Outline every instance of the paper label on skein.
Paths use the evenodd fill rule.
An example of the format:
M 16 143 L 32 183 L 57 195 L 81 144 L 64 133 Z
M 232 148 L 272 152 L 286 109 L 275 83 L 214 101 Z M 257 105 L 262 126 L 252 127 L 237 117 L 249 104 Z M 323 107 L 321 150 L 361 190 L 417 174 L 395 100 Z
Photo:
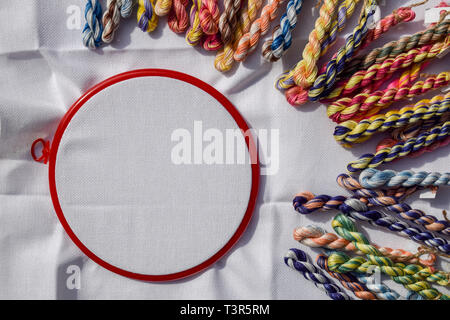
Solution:
M 379 6 L 377 4 L 374 9 L 375 10 L 373 14 L 372 15 L 368 17 L 367 23 L 368 29 L 374 29 L 378 23 L 381 19 L 381 10 Z
M 428 189 L 420 193 L 419 199 L 427 199 L 431 200 L 436 198 L 437 190 L 432 189 Z
M 428 9 L 425 11 L 424 24 L 428 24 L 435 23 L 439 22 L 441 13 L 443 11 L 450 11 L 450 7 L 440 7 L 436 8 L 432 8 Z M 450 15 L 447 15 L 446 19 L 450 19 Z

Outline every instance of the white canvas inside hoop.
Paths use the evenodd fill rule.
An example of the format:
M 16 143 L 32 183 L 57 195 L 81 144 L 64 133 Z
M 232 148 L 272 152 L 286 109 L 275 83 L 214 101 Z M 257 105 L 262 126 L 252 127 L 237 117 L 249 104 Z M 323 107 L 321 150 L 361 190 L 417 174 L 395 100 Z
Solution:
M 80 241 L 99 258 L 117 267 L 131 272 L 149 275 L 162 275 L 180 272 L 198 265 L 212 256 L 228 242 L 242 221 L 248 205 L 252 181 L 252 173 L 247 147 L 245 163 L 221 164 L 174 164 L 171 157 L 173 147 L 180 142 L 170 140 L 174 130 L 185 128 L 191 135 L 192 151 L 198 135 L 194 137 L 194 121 L 201 121 L 203 133 L 210 128 L 218 129 L 224 136 L 227 129 L 239 130 L 238 126 L 226 109 L 212 96 L 191 84 L 178 80 L 162 77 L 139 77 L 117 83 L 101 91 L 88 100 L 73 117 L 63 134 L 57 153 L 55 168 L 55 183 L 60 205 L 67 222 Z M 245 144 L 245 139 L 241 133 L 235 140 Z M 210 142 L 203 142 L 204 148 Z

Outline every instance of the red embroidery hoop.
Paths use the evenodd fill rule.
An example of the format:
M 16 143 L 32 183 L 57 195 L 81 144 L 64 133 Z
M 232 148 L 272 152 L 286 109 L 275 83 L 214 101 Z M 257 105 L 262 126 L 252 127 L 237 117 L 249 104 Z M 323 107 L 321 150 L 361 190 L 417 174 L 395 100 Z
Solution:
M 66 232 L 74 243 L 78 246 L 83 253 L 98 264 L 108 270 L 123 276 L 139 280 L 160 282 L 161 281 L 171 281 L 191 276 L 209 267 L 225 255 L 236 243 L 242 235 L 250 222 L 257 198 L 259 185 L 259 160 L 257 154 L 250 152 L 250 145 L 256 145 L 251 134 L 245 140 L 247 149 L 251 158 L 251 171 L 252 183 L 247 208 L 241 222 L 233 235 L 225 245 L 213 255 L 206 260 L 191 268 L 179 272 L 161 275 L 144 274 L 132 272 L 116 266 L 102 259 L 85 246 L 72 229 L 65 217 L 58 197 L 58 193 L 55 181 L 55 168 L 58 150 L 62 138 L 67 127 L 77 112 L 82 108 L 84 104 L 101 91 L 115 84 L 135 78 L 146 77 L 164 77 L 183 81 L 202 90 L 211 96 L 221 104 L 232 117 L 242 132 L 248 132 L 249 128 L 244 119 L 227 98 L 211 86 L 196 78 L 180 72 L 162 69 L 140 69 L 118 74 L 98 84 L 89 90 L 75 102 L 61 120 L 57 129 L 50 147 L 50 143 L 40 138 L 32 143 L 31 152 L 34 161 L 49 163 L 49 182 L 51 198 L 58 218 Z M 38 157 L 35 150 L 40 143 L 43 147 L 42 155 Z

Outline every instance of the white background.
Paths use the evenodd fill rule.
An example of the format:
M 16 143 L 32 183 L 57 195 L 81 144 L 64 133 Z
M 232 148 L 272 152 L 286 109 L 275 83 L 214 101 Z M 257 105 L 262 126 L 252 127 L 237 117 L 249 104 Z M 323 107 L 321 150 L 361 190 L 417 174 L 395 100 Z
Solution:
M 283 254 L 291 247 L 305 248 L 292 240 L 292 230 L 298 226 L 317 222 L 331 232 L 332 213 L 316 213 L 307 217 L 298 215 L 292 208 L 292 198 L 298 192 L 304 190 L 332 195 L 345 194 L 335 183 L 336 176 L 344 171 L 347 163 L 362 153 L 372 152 L 380 136 L 351 150 L 345 150 L 336 143 L 332 135 L 334 125 L 326 116 L 324 106 L 309 104 L 298 110 L 290 106 L 273 86 L 275 78 L 298 60 L 317 16 L 317 9 L 311 14 L 315 1 L 305 0 L 294 35 L 293 45 L 283 59 L 273 64 L 266 63 L 259 54 L 260 48 L 244 63 L 227 74 L 221 74 L 213 68 L 213 55 L 197 48 L 191 49 L 182 37 L 171 32 L 164 17 L 154 33 L 146 34 L 137 28 L 135 18 L 123 20 L 113 44 L 93 52 L 84 48 L 81 42 L 81 30 L 67 28 L 67 7 L 75 5 L 84 10 L 85 1 L 70 0 L 56 1 L 17 1 L 7 0 L 0 3 L 0 124 L 0 298 L 87 299 L 113 298 L 160 299 L 328 299 L 325 295 L 300 275 L 283 264 Z M 256 129 L 280 129 L 279 170 L 275 175 L 263 177 L 257 207 L 247 232 L 227 256 L 207 270 L 191 278 L 168 284 L 146 283 L 127 279 L 105 270 L 85 257 L 70 240 L 56 218 L 48 191 L 47 166 L 32 161 L 29 151 L 32 141 L 39 137 L 51 138 L 59 121 L 71 104 L 87 89 L 110 76 L 136 68 L 167 68 L 191 74 L 212 85 L 228 97 L 246 119 L 250 126 Z M 414 159 L 406 159 L 384 167 L 399 169 L 448 171 L 448 149 L 444 148 Z M 358 227 L 366 233 L 372 241 L 380 245 L 415 250 L 416 243 L 358 222 Z M 396 28 L 371 47 L 423 29 L 423 10 L 440 2 L 431 1 L 416 9 L 416 21 Z M 448 191 L 442 189 L 434 201 L 413 199 L 414 206 L 441 217 L 441 209 L 448 209 Z M 66 289 L 66 268 L 77 264 L 81 269 L 81 290 Z M 434 62 L 425 70 L 429 73 L 441 71 L 448 66 L 448 58 Z M 391 12 L 399 2 L 405 5 L 416 1 L 389 1 L 381 8 L 383 16 Z M 351 31 L 359 14 L 359 6 L 337 44 L 343 44 L 343 37 Z M 317 252 L 306 249 L 314 260 Z M 395 106 L 404 106 L 406 101 Z

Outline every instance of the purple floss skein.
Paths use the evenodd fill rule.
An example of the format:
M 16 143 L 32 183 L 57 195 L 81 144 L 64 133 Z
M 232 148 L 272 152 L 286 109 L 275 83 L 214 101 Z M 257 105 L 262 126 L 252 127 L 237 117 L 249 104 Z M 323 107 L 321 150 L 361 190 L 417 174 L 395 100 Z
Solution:
M 328 296 L 334 300 L 351 300 L 351 298 L 338 286 L 331 281 L 322 271 L 312 264 L 310 263 L 306 253 L 299 249 L 291 248 L 283 259 L 286 265 L 298 271 L 302 274 L 304 278 L 313 282 L 315 286 L 324 291 Z

